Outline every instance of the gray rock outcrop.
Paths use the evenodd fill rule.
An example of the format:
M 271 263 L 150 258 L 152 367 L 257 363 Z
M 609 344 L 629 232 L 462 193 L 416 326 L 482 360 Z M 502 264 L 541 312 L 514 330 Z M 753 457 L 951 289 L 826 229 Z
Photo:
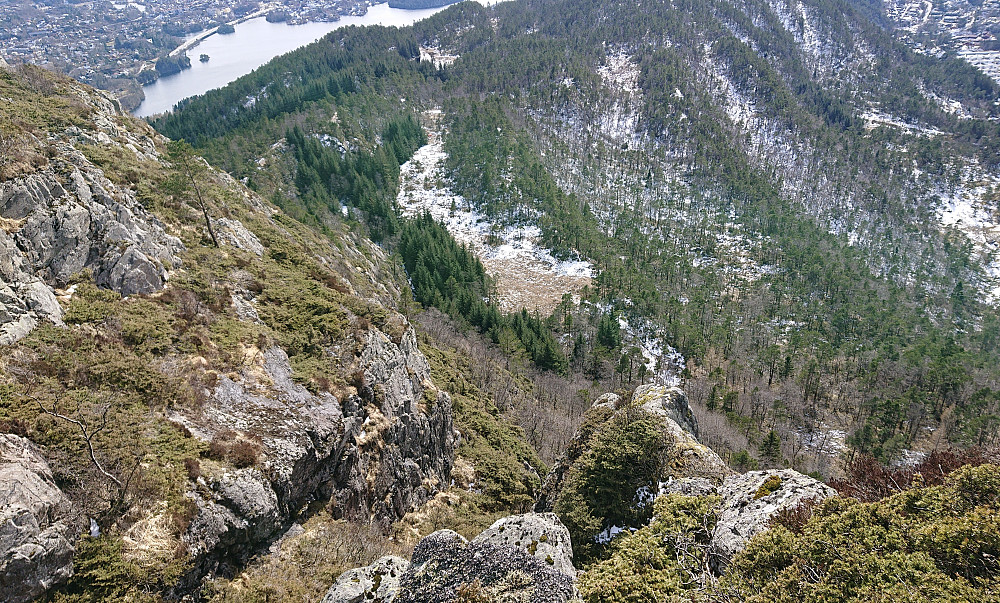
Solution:
M 697 421 L 689 405 L 686 393 L 679 387 L 651 384 L 638 386 L 632 396 L 633 404 L 637 405 L 652 414 L 670 419 L 686 432 L 697 439 L 699 435 Z
M 33 273 L 51 286 L 64 287 L 73 276 L 87 269 L 92 272 L 98 285 L 126 295 L 155 292 L 164 286 L 168 270 L 180 265 L 177 255 L 183 248 L 178 238 L 166 234 L 162 224 L 142 207 L 131 190 L 115 186 L 77 150 L 68 144 L 62 144 L 58 157 L 43 171 L 0 184 L 0 216 L 18 227 L 7 232 Z
M 116 185 L 74 145 L 80 144 L 125 146 L 133 151 L 140 160 L 156 162 L 156 146 L 151 136 L 134 132 L 142 128 L 133 122 L 130 130 L 119 123 L 126 118 L 117 104 L 100 93 L 86 94 L 80 92 L 81 100 L 92 107 L 93 131 L 74 126 L 44 142 L 26 135 L 21 144 L 52 156 L 45 165 L 34 171 L 0 183 L 0 344 L 9 344 L 25 336 L 41 322 L 60 323 L 62 312 L 52 288 L 64 288 L 73 277 L 89 269 L 99 286 L 127 295 L 162 290 L 170 270 L 180 265 L 178 254 L 184 249 L 179 239 L 166 233 L 164 225 L 141 204 L 132 188 Z
M 721 575 L 734 555 L 743 549 L 752 537 L 768 529 L 772 519 L 784 510 L 789 510 L 809 501 L 818 502 L 837 494 L 834 489 L 819 481 L 790 469 L 769 471 L 754 471 L 727 478 L 717 492 L 722 498 L 718 520 L 709 545 L 709 559 L 712 570 Z
M 576 577 L 577 572 L 573 564 L 573 554 L 569 531 L 554 513 L 529 513 L 501 518 L 474 539 L 472 543 L 484 543 L 512 547 L 526 551 L 537 559 L 550 565 L 556 570 L 572 578 Z
M 51 587 L 68 579 L 73 573 L 72 559 L 75 551 L 70 542 L 76 534 L 71 522 L 72 512 L 71 503 L 55 484 L 49 466 L 34 445 L 19 436 L 0 433 L 0 600 L 11 603 L 20 603 L 33 600 Z
M 440 530 L 422 539 L 415 548 L 410 562 L 403 567 L 397 558 L 383 557 L 370 566 L 345 572 L 329 590 L 322 603 L 359 603 L 363 601 L 374 603 L 423 603 L 433 601 L 453 601 L 461 593 L 469 600 L 523 601 L 533 603 L 560 603 L 572 600 L 575 595 L 575 570 L 558 567 L 554 555 L 559 557 L 561 565 L 572 558 L 568 532 L 554 515 L 525 514 L 501 519 L 471 542 L 451 530 Z M 550 534 L 559 538 L 558 545 L 552 544 L 543 558 L 539 558 L 539 551 L 545 542 L 539 541 L 534 555 L 522 543 L 508 542 L 503 535 L 509 529 L 512 535 L 528 537 Z M 396 573 L 401 566 L 406 570 L 397 578 Z
M 364 603 L 369 600 L 383 603 L 392 603 L 398 594 L 402 577 L 410 563 L 404 559 L 393 556 L 385 556 L 366 567 L 349 570 L 341 575 L 322 600 L 321 603 Z
M 456 442 L 449 397 L 431 386 L 426 358 L 418 351 L 414 331 L 408 328 L 397 345 L 375 328 L 367 332 L 360 356 L 363 378 L 356 391 L 339 398 L 329 393 L 312 393 L 292 380 L 292 370 L 285 352 L 276 347 L 265 351 L 240 375 L 221 376 L 201 412 L 171 416 L 197 436 L 208 440 L 225 431 L 260 443 L 260 469 L 247 468 L 228 473 L 221 478 L 201 479 L 205 486 L 189 493 L 199 508 L 184 537 L 195 561 L 191 578 L 241 563 L 254 549 L 280 533 L 287 520 L 312 500 L 329 500 L 329 508 L 335 516 L 388 526 L 430 498 L 440 486 L 448 484 Z
M 657 495 L 680 494 L 686 496 L 700 496 L 711 495 L 717 493 L 717 487 L 709 480 L 705 478 L 680 478 L 660 483 Z

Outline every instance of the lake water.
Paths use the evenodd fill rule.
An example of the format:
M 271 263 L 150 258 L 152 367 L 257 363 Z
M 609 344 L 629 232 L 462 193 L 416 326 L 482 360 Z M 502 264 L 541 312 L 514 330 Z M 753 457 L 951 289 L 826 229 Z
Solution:
M 176 74 L 162 78 L 144 88 L 145 100 L 133 113 L 140 118 L 171 110 L 178 101 L 226 85 L 278 56 L 310 43 L 339 28 L 351 25 L 367 25 L 408 26 L 447 7 L 413 10 L 390 8 L 387 3 L 370 6 L 365 16 L 343 16 L 338 22 L 291 25 L 283 23 L 268 23 L 263 16 L 235 25 L 236 33 L 225 35 L 212 35 L 187 52 L 193 67 Z M 209 54 L 210 60 L 204 64 L 199 61 L 200 54 Z

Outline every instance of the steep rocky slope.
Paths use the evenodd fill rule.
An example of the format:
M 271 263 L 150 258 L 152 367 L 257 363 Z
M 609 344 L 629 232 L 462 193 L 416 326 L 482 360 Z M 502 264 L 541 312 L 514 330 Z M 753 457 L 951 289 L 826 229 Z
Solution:
M 449 397 L 432 384 L 428 365 L 405 318 L 383 303 L 398 300 L 393 268 L 382 251 L 349 232 L 339 233 L 337 245 L 292 221 L 226 175 L 207 167 L 192 169 L 168 161 L 164 139 L 130 117 L 103 94 L 37 69 L 0 70 L 1 120 L 4 148 L 0 186 L 0 283 L 2 287 L 0 421 L 11 446 L 29 452 L 3 456 L 15 488 L 3 501 L 4 513 L 16 530 L 5 537 L 0 599 L 25 600 L 68 579 L 66 593 L 107 598 L 123 596 L 128 585 L 178 595 L 195 590 L 206 575 L 229 575 L 297 519 L 324 507 L 333 516 L 388 526 L 448 484 L 456 441 Z M 35 503 L 17 494 L 37 481 Z M 133 578 L 109 582 L 100 576 L 117 570 Z M 73 577 L 71 543 L 82 530 Z M 178 188 L 178 176 L 194 184 Z

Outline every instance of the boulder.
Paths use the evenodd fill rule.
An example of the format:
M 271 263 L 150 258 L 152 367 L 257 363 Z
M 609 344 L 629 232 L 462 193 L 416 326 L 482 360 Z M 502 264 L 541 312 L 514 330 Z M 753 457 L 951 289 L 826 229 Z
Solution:
M 72 524 L 72 504 L 55 484 L 49 466 L 35 446 L 23 438 L 10 434 L 0 434 L 0 546 L 0 600 L 12 603 L 29 602 L 45 593 L 48 589 L 68 579 L 73 573 L 72 559 L 75 551 L 70 543 L 76 532 Z
M 734 555 L 743 549 L 752 537 L 768 529 L 772 520 L 783 510 L 789 510 L 809 501 L 818 502 L 837 494 L 834 489 L 815 479 L 790 469 L 770 471 L 755 471 L 728 477 L 717 491 L 722 498 L 718 519 L 709 546 L 709 560 L 711 568 L 717 575 L 721 575 Z
M 525 550 L 536 558 L 550 565 L 558 571 L 575 579 L 577 572 L 573 564 L 573 554 L 569 531 L 554 513 L 528 513 L 501 518 L 474 539 L 472 543 L 484 543 L 511 547 Z
M 572 566 L 572 553 L 567 530 L 553 514 L 525 514 L 502 518 L 470 542 L 452 530 L 440 530 L 422 539 L 415 548 L 410 563 L 396 557 L 384 557 L 367 567 L 351 570 L 341 575 L 325 596 L 322 603 L 419 603 L 460 600 L 522 601 L 526 603 L 561 603 L 573 600 L 577 593 L 574 585 L 576 573 Z
M 368 601 L 374 601 L 384 603 L 390 603 L 396 599 L 400 586 L 400 581 L 409 564 L 406 560 L 393 556 L 385 556 L 366 567 L 349 570 L 341 575 L 322 600 L 321 603 L 364 603 Z

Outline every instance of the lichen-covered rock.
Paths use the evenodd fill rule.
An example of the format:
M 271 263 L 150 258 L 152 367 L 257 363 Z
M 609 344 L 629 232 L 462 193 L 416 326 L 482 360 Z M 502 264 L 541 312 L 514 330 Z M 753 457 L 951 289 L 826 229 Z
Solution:
M 392 603 L 398 595 L 401 579 L 409 564 L 406 560 L 393 556 L 385 556 L 366 567 L 349 570 L 341 575 L 322 600 L 321 603 L 363 603 L 367 601 L 375 601 L 381 603 Z
M 530 603 L 561 603 L 574 600 L 576 573 L 572 566 L 568 532 L 552 514 L 527 514 L 502 518 L 470 542 L 452 530 L 440 530 L 422 539 L 415 548 L 409 563 L 394 557 L 384 557 L 367 567 L 351 570 L 341 575 L 325 596 L 322 603 L 422 603 L 455 600 L 461 594 L 462 600 L 515 601 Z M 519 536 L 536 539 L 537 545 L 525 547 Z M 550 538 L 555 542 L 545 545 Z M 541 555 L 544 546 L 548 552 Z
M 659 488 L 658 495 L 679 494 L 686 496 L 703 496 L 717 493 L 717 487 L 709 480 L 705 478 L 679 478 L 660 483 Z
M 36 448 L 27 440 L 11 434 L 0 434 L 0 546 L 0 600 L 12 603 L 20 603 L 34 600 L 51 587 L 68 579 L 73 573 L 72 560 L 75 551 L 70 543 L 75 534 L 71 519 L 72 515 L 72 504 L 55 484 L 49 466 Z
M 508 546 L 526 551 L 537 559 L 546 563 L 558 571 L 575 578 L 577 572 L 573 565 L 573 554 L 569 531 L 554 513 L 529 513 L 501 518 L 473 540 L 474 543 L 484 543 Z
M 11 235 L 4 229 L 0 229 L 0 345 L 8 345 L 24 337 L 42 321 L 46 321 L 56 324 L 62 324 L 62 311 L 51 288 L 34 274 L 31 266 Z
M 606 393 L 597 398 L 591 407 L 605 407 L 614 410 L 620 402 L 621 398 L 617 394 L 611 393 Z
M 487 600 L 515 600 L 536 603 L 552 603 L 570 601 L 576 592 L 572 579 L 545 562 L 539 560 L 522 550 L 513 547 L 480 542 L 465 543 L 456 533 L 444 531 L 433 534 L 422 540 L 415 548 L 410 566 L 400 583 L 400 593 L 396 599 L 397 603 L 420 603 L 430 601 L 450 601 L 455 599 L 460 589 L 478 590 L 477 594 Z
M 815 479 L 790 469 L 771 471 L 755 471 L 729 477 L 717 491 L 722 498 L 718 519 L 709 546 L 709 559 L 712 570 L 721 575 L 734 555 L 743 549 L 752 537 L 768 529 L 771 520 L 784 510 L 789 510 L 809 501 L 818 502 L 837 494 L 834 489 Z

